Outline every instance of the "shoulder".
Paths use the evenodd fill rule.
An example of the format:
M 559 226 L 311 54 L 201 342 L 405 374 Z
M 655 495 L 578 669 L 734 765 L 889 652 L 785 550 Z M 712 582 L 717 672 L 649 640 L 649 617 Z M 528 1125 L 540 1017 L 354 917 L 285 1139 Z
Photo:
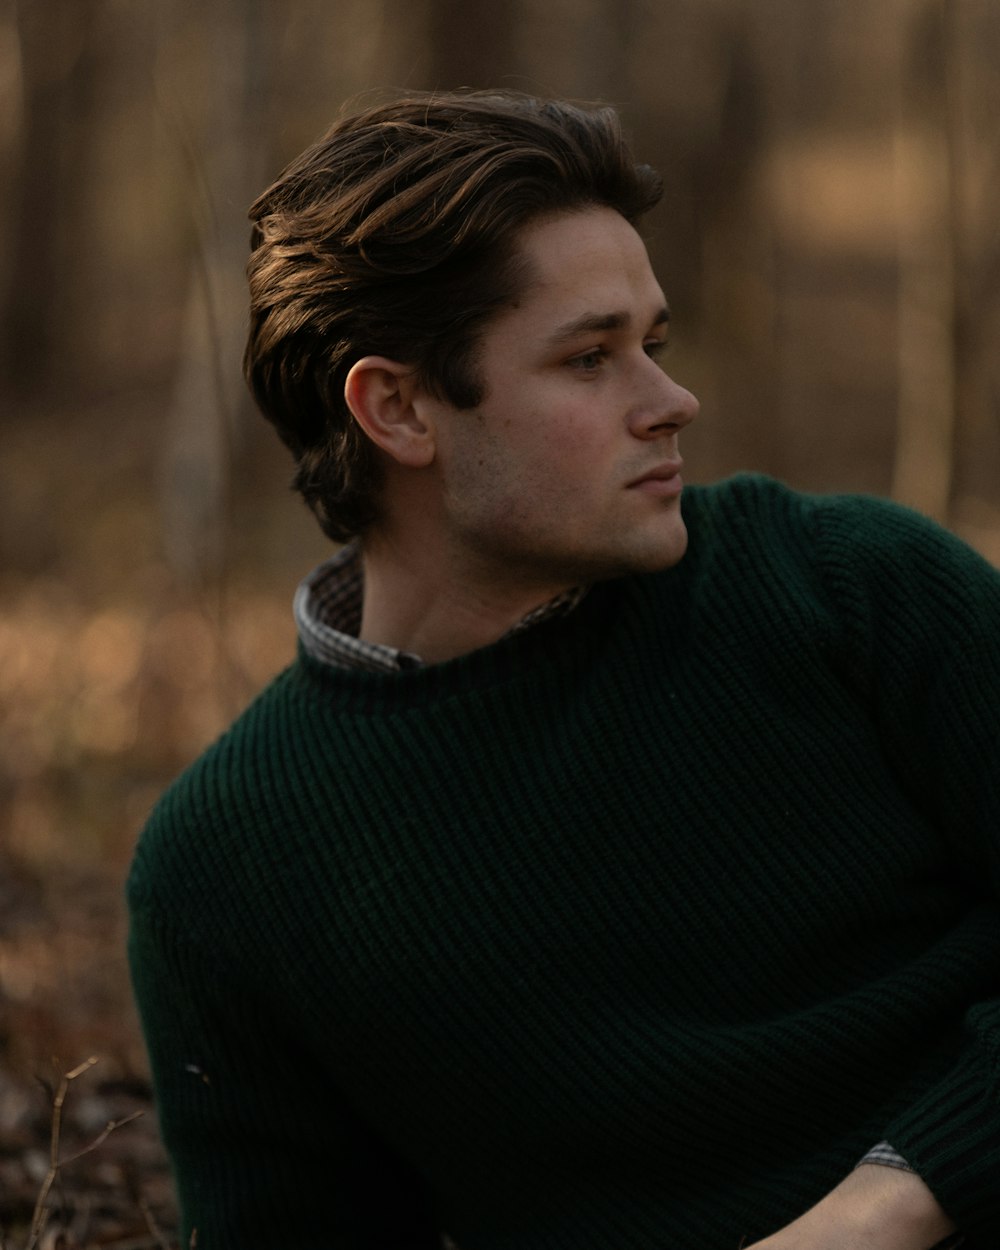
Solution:
M 934 521 L 897 503 L 863 494 L 803 494 L 765 476 L 745 474 L 710 485 L 688 487 L 683 495 L 690 540 L 681 579 L 690 585 L 694 601 L 728 620 L 739 618 L 742 629 L 756 614 L 763 626 L 797 624 L 832 638 L 905 632 L 909 643 L 916 628 L 927 635 L 960 637 L 1000 614 L 1000 573 L 961 540 Z
M 729 572 L 740 569 L 748 570 L 786 561 L 808 563 L 815 553 L 816 533 L 816 499 L 765 475 L 743 473 L 712 484 L 686 487 L 681 505 L 689 533 L 689 551 L 686 557 L 690 564 L 715 570 L 721 565 Z
M 742 472 L 712 483 L 686 486 L 682 497 L 685 514 L 700 520 L 708 520 L 722 516 L 772 517 L 777 521 L 786 516 L 800 514 L 814 497 L 795 490 L 775 478 L 760 473 Z
M 287 795 L 296 785 L 295 751 L 290 748 L 309 711 L 297 691 L 294 665 L 262 691 L 221 737 L 172 782 L 155 805 L 139 837 L 128 881 L 128 897 L 133 910 L 158 900 L 185 912 L 208 906 L 239 875 L 241 867 L 261 855 L 263 829 L 273 827 L 288 808 Z
M 741 474 L 712 484 L 685 488 L 682 507 L 689 534 L 689 548 L 681 564 L 682 580 L 688 580 L 693 588 L 725 592 L 727 587 L 743 596 L 763 593 L 772 602 L 795 584 L 802 590 L 816 575 L 818 528 L 815 498 L 795 491 L 772 478 L 754 474 Z
M 794 532 L 804 529 L 812 533 L 822 519 L 851 528 L 877 527 L 880 532 L 886 522 L 904 532 L 914 529 L 939 528 L 916 512 L 883 498 L 857 493 L 810 493 L 797 490 L 772 477 L 755 473 L 741 473 L 711 484 L 687 486 L 683 496 L 684 512 L 689 521 L 700 527 L 715 527 L 721 523 L 750 522 L 766 537 L 772 537 L 783 530 Z
M 946 570 L 955 566 L 974 570 L 989 581 L 998 575 L 985 560 L 944 527 L 908 507 L 883 498 L 854 493 L 813 494 L 796 491 L 774 479 L 758 474 L 741 474 L 711 485 L 689 487 L 684 493 L 684 511 L 696 550 L 740 547 L 765 553 L 770 549 L 800 550 L 806 557 L 828 568 L 850 565 L 855 574 L 867 568 L 879 573 L 903 560 L 907 566 Z

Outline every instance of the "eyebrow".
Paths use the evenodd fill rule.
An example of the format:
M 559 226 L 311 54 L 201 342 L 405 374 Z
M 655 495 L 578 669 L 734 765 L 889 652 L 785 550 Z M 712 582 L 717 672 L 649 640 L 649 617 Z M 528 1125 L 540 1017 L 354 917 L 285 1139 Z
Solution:
M 550 340 L 555 346 L 589 333 L 620 330 L 629 327 L 632 319 L 628 312 L 613 312 L 601 314 L 586 314 L 562 326 L 555 331 Z M 652 319 L 651 326 L 655 327 L 669 323 L 670 315 L 668 307 L 664 306 Z

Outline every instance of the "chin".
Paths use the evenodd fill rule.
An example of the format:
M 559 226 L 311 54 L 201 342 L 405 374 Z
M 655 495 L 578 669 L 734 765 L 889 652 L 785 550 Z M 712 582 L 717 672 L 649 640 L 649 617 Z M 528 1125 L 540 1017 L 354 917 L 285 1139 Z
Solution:
M 636 573 L 661 571 L 676 564 L 683 558 L 688 546 L 688 534 L 683 522 L 679 522 L 671 530 L 669 534 L 652 537 L 647 545 L 636 544 L 633 560 L 630 564 L 628 571 Z
M 611 580 L 620 576 L 660 572 L 677 564 L 684 556 L 688 543 L 687 530 L 681 527 L 666 537 L 661 534 L 642 543 L 637 541 L 610 553 L 607 560 L 595 560 L 588 576 L 578 579 L 591 582 Z

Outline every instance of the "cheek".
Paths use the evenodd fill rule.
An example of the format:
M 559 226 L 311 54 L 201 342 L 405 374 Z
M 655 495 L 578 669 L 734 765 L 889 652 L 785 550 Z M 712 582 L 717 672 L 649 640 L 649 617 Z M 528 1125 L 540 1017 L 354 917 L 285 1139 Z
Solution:
M 538 405 L 521 432 L 525 450 L 542 463 L 559 465 L 567 469 L 584 469 L 589 465 L 597 467 L 610 452 L 613 435 L 605 413 L 593 411 L 591 407 L 581 403 L 569 405 L 564 400 L 562 404 Z
M 600 489 L 613 465 L 614 452 L 606 431 L 588 420 L 581 418 L 566 419 L 548 430 L 539 442 L 537 464 L 545 470 L 552 490 L 564 493 L 589 494 Z
M 613 471 L 613 434 L 606 421 L 580 404 L 547 403 L 544 395 L 535 394 L 533 404 L 502 414 L 495 412 L 486 420 L 477 412 L 452 445 L 451 474 L 453 500 L 468 521 L 508 534 L 532 525 L 549 527 L 557 520 L 565 528 L 581 517 L 581 504 L 594 498 Z

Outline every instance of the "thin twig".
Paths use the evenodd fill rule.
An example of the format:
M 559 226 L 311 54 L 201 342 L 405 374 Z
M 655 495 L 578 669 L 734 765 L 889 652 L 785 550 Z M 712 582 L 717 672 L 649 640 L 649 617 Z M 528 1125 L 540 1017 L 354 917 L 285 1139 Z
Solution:
M 62 1077 L 54 1095 L 50 1141 L 50 1156 L 49 1167 L 41 1185 L 33 1213 L 28 1241 L 24 1250 L 35 1250 L 48 1217 L 47 1206 L 48 1197 L 60 1166 L 59 1154 L 63 1107 L 70 1083 L 99 1062 L 96 1056 L 92 1056 Z
M 48 1219 L 47 1203 L 53 1185 L 62 1167 L 78 1160 L 98 1148 L 115 1131 L 140 1117 L 144 1112 L 138 1110 L 118 1120 L 109 1121 L 101 1132 L 83 1149 L 65 1158 L 60 1158 L 63 1106 L 72 1082 L 98 1063 L 98 1058 L 93 1056 L 62 1076 L 53 1098 L 49 1166 L 40 1188 L 33 1213 L 28 1240 L 24 1250 L 37 1250 L 40 1238 Z M 5 1250 L 4 1244 L 0 1243 L 0 1250 Z
M 171 1250 L 170 1245 L 159 1226 L 153 1214 L 145 1195 L 140 1195 L 138 1204 L 147 1226 L 154 1240 L 157 1250 Z
M 102 1145 L 111 1133 L 141 1117 L 145 1113 L 140 1109 L 118 1120 L 109 1121 L 97 1137 L 85 1147 L 74 1154 L 60 1160 L 57 1166 L 61 1167 L 67 1164 L 73 1163 Z
M 91 1056 L 74 1069 L 64 1075 L 63 1080 L 66 1084 L 76 1079 L 99 1062 L 98 1056 Z

